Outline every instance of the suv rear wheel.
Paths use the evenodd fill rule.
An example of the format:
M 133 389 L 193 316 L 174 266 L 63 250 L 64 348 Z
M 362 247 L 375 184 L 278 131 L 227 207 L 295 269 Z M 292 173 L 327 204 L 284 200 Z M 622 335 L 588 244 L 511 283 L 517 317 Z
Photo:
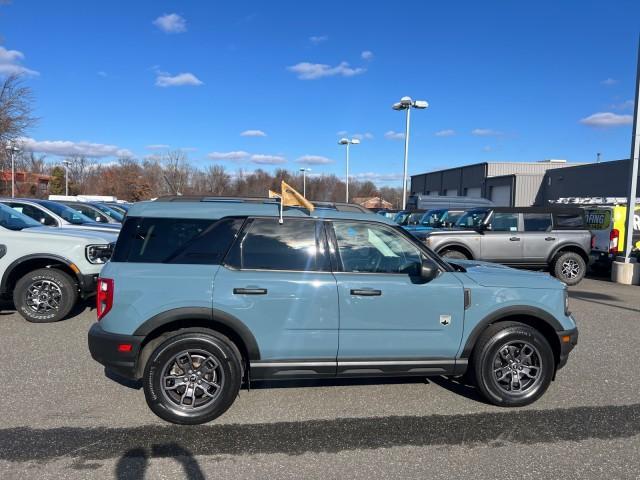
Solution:
M 527 325 L 517 322 L 503 322 L 491 326 L 480 336 L 472 358 L 472 367 L 476 385 L 485 399 L 496 406 L 515 407 L 527 405 L 534 402 L 547 390 L 555 371 L 555 362 L 553 352 L 546 338 L 537 330 Z
M 586 263 L 582 257 L 577 253 L 568 251 L 570 252 L 561 252 L 556 258 L 552 266 L 554 276 L 563 282 L 568 285 L 575 285 L 581 281 L 584 277 L 586 272 Z
M 161 418 L 172 423 L 189 425 L 206 423 L 223 414 L 234 402 L 242 382 L 242 371 L 241 356 L 235 344 L 219 333 L 200 329 L 188 329 L 176 333 L 168 338 L 153 350 L 145 367 L 143 382 L 146 401 L 153 412 Z
M 18 280 L 14 288 L 13 297 L 15 308 L 26 320 L 36 323 L 56 322 L 66 317 L 76 303 L 78 296 L 78 290 L 75 282 L 69 275 L 62 271 L 51 268 L 44 268 L 30 272 Z
M 441 250 L 440 255 L 444 258 L 446 258 L 462 260 L 469 260 L 470 258 L 464 253 L 458 250 L 454 249 L 446 249 L 442 251 Z

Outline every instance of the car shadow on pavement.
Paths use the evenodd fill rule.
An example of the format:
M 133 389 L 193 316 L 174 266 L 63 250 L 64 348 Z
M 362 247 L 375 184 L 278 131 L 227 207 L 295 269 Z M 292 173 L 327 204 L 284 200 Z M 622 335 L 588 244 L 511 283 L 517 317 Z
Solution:
M 548 444 L 594 440 L 630 439 L 640 434 L 640 404 L 589 406 L 537 410 L 517 409 L 446 415 L 391 415 L 375 417 L 359 417 L 239 424 L 212 424 L 196 426 L 148 425 L 125 427 L 60 427 L 42 428 L 20 427 L 0 428 L 0 461 L 39 463 L 70 460 L 72 469 L 100 468 L 100 461 L 117 460 L 116 474 L 122 479 L 139 479 L 153 457 L 170 457 L 181 463 L 189 478 L 198 479 L 201 473 L 194 457 L 203 456 L 225 457 L 265 454 L 302 455 L 309 452 L 326 453 L 410 446 L 417 447 L 433 446 L 437 447 L 460 446 L 467 448 Z
M 155 444 L 151 446 L 150 450 L 140 447 L 136 447 L 129 450 L 118 460 L 115 471 L 115 476 L 117 480 L 141 480 L 145 478 L 146 471 L 151 459 L 156 458 L 170 458 L 176 460 L 182 467 L 184 475 L 181 477 L 189 480 L 204 480 L 205 477 L 196 459 L 190 451 L 176 443 L 159 444 Z
M 619 298 L 611 295 L 594 292 L 582 291 L 573 291 L 569 290 L 569 296 L 570 298 L 614 308 L 635 312 L 640 312 L 640 309 L 625 306 L 612 303 L 609 302 L 614 301 L 622 301 Z

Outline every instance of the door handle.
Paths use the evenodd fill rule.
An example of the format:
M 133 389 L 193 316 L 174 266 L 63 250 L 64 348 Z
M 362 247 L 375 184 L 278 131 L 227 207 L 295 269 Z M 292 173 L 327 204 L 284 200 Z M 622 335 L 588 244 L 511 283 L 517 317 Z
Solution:
M 234 288 L 233 290 L 233 294 L 240 295 L 263 295 L 267 294 L 267 289 L 265 288 Z
M 381 290 L 373 289 L 351 289 L 350 291 L 351 295 L 358 296 L 381 296 L 382 293 Z
M 546 236 L 545 241 L 554 241 L 555 239 L 555 237 L 547 237 Z
M 518 237 L 510 237 L 510 239 L 508 240 L 513 241 L 520 241 L 520 238 Z

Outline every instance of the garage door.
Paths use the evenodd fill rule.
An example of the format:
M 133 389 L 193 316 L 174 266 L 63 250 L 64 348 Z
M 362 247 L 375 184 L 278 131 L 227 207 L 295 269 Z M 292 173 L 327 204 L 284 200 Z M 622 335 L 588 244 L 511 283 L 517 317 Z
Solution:
M 481 188 L 479 187 L 475 187 L 471 188 L 466 188 L 465 191 L 465 196 L 473 198 L 481 198 Z
M 503 186 L 490 186 L 490 200 L 497 206 L 511 206 L 511 185 L 507 185 Z
M 457 196 L 458 194 L 458 193 L 457 189 L 446 189 L 445 191 L 445 195 L 448 196 Z

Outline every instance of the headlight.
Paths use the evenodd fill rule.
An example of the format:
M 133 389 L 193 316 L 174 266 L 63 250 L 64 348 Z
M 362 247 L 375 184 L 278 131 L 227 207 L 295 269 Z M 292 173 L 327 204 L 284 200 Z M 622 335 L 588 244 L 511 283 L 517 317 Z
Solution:
M 566 286 L 564 289 L 564 310 L 565 316 L 570 316 L 569 303 L 568 289 Z
M 111 257 L 113 250 L 113 244 L 103 244 L 101 245 L 88 245 L 85 250 L 86 257 L 89 262 L 93 264 L 103 264 L 107 262 Z

